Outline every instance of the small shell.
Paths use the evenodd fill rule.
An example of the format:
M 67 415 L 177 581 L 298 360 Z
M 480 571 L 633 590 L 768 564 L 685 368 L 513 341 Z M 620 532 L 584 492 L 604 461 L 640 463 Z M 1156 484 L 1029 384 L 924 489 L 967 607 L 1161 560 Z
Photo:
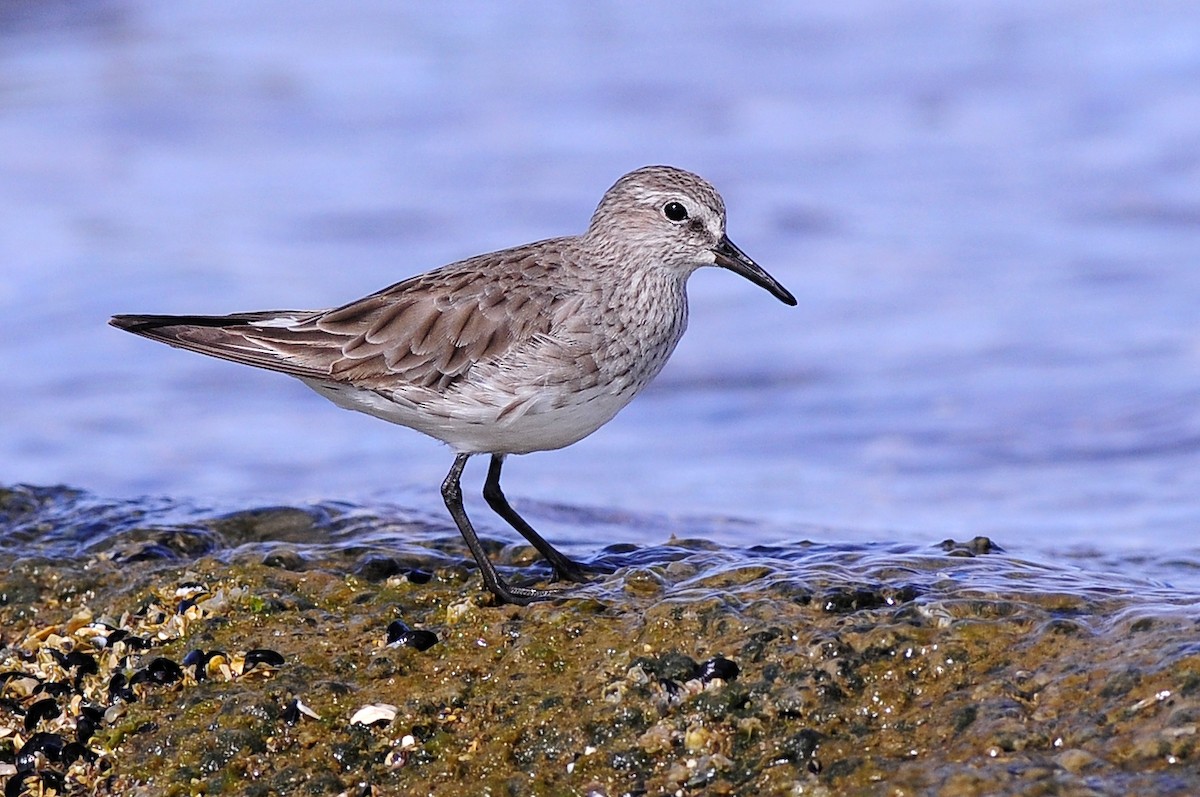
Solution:
M 390 723 L 395 717 L 398 710 L 396 706 L 388 704 L 372 704 L 360 708 L 352 717 L 349 723 L 368 726 L 378 723 Z
M 201 595 L 208 593 L 208 589 L 204 584 L 197 582 L 190 582 L 181 585 L 175 590 L 174 594 L 176 598 L 185 599 L 193 599 Z
M 283 713 L 283 718 L 286 724 L 291 725 L 298 723 L 302 715 L 307 716 L 313 719 L 320 720 L 322 717 L 309 707 L 297 696 L 288 704 Z
M 296 706 L 299 712 L 313 719 L 320 720 L 321 716 L 317 712 L 307 705 L 300 699 L 296 697 L 295 702 Z
M 412 629 L 402 621 L 396 619 L 387 628 L 388 646 L 405 646 L 414 648 L 419 651 L 425 651 L 437 643 L 438 639 L 435 633 L 422 629 Z
M 244 658 L 243 674 L 259 664 L 275 668 L 282 667 L 285 663 L 285 658 L 279 653 L 273 650 L 260 648 L 248 650 Z
M 707 683 L 715 679 L 720 679 L 727 682 L 735 680 L 740 673 L 740 668 L 736 663 L 721 656 L 717 656 L 706 661 L 699 665 L 697 677 L 703 682 Z

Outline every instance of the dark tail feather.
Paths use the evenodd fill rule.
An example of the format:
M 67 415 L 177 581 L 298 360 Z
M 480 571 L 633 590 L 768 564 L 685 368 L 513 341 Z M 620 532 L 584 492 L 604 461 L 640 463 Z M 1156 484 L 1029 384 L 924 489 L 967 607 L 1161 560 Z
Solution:
M 299 320 L 309 314 L 302 311 L 271 311 L 219 316 L 125 315 L 112 316 L 109 323 L 113 326 L 159 342 L 210 356 L 303 378 L 320 378 L 329 376 L 311 368 L 295 364 L 254 333 L 259 331 L 249 327 L 252 323 L 280 319 Z
M 221 316 L 157 315 L 142 315 L 126 314 L 113 316 L 109 322 L 111 326 L 138 334 L 145 334 L 165 327 L 180 326 L 218 328 L 243 325 L 284 315 L 282 312 L 259 312 L 257 313 L 245 313 Z

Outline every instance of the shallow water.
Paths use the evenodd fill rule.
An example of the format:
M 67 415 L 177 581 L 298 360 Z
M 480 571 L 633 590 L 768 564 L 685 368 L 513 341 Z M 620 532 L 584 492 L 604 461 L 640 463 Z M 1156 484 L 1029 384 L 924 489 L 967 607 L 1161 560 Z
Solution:
M 539 525 L 567 524 L 585 539 L 654 539 L 655 544 L 572 545 L 564 549 L 595 572 L 588 585 L 568 587 L 569 596 L 616 601 L 653 591 L 672 601 L 740 600 L 811 601 L 851 600 L 860 593 L 877 602 L 893 594 L 907 595 L 900 602 L 928 592 L 944 593 L 958 599 L 968 596 L 1012 598 L 1107 625 L 1113 608 L 1159 617 L 1197 615 L 1195 596 L 1159 579 L 1028 560 L 1012 555 L 984 536 L 966 541 L 944 540 L 934 545 L 889 541 L 820 541 L 830 530 L 793 528 L 790 540 L 770 545 L 750 543 L 765 527 L 746 521 L 645 516 L 533 504 L 526 514 Z M 223 511 L 161 499 L 110 500 L 72 489 L 23 487 L 0 490 L 0 557 L 33 566 L 40 562 L 85 568 L 102 562 L 133 571 L 161 565 L 178 566 L 203 559 L 304 571 L 350 572 L 374 582 L 412 570 L 449 570 L 466 577 L 476 567 L 451 521 L 402 506 L 375 505 L 369 508 L 342 502 Z M 517 579 L 547 580 L 553 573 L 528 544 L 509 544 L 503 536 L 484 534 L 483 541 L 490 554 Z
M 617 542 L 661 546 L 672 533 L 746 547 L 812 539 L 831 545 L 871 543 L 926 550 L 943 539 L 987 535 L 1023 561 L 1068 561 L 1089 573 L 1200 590 L 1200 351 L 1197 187 L 1200 66 L 1191 4 L 842 3 L 832 10 L 771 3 L 749 10 L 616 4 L 449 13 L 379 2 L 343 9 L 231 3 L 196 6 L 112 2 L 13 4 L 0 9 L 0 175 L 0 367 L 0 483 L 66 484 L 119 502 L 150 494 L 143 508 L 351 505 L 385 516 L 394 508 L 448 528 L 435 491 L 450 455 L 414 433 L 333 409 L 294 382 L 152 345 L 103 326 L 111 312 L 210 312 L 335 304 L 460 256 L 581 229 L 603 190 L 623 171 L 649 162 L 670 162 L 708 175 L 726 195 L 731 237 L 801 298 L 794 310 L 725 272 L 700 273 L 692 280 L 692 327 L 661 379 L 608 427 L 568 450 L 512 460 L 505 488 L 549 537 L 583 553 Z

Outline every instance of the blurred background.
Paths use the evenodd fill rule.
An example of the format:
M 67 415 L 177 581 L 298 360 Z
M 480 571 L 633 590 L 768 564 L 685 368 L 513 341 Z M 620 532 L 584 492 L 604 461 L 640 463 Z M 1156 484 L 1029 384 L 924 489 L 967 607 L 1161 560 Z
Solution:
M 451 453 L 414 432 L 334 408 L 293 380 L 165 348 L 105 326 L 113 312 L 205 313 L 333 306 L 427 269 L 480 252 L 583 230 L 601 193 L 626 170 L 668 162 L 704 174 L 726 197 L 730 237 L 798 296 L 791 309 L 735 275 L 709 268 L 691 279 L 692 326 L 659 381 L 606 428 L 568 450 L 512 459 L 505 486 L 517 503 L 587 507 L 647 516 L 733 518 L 742 543 L 798 537 L 926 542 L 984 534 L 1026 556 L 1073 556 L 1200 585 L 1200 47 L 1194 2 L 980 2 L 693 3 L 298 3 L 4 2 L 0 8 L 0 483 L 64 484 L 116 498 L 162 496 L 228 506 L 320 500 L 405 502 L 441 511 L 436 491 Z M 550 523 L 548 537 L 570 538 L 571 523 Z

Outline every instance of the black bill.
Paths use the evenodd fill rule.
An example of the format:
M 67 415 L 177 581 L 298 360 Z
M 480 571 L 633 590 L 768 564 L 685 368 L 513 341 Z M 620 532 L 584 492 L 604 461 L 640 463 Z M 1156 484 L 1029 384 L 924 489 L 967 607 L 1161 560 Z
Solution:
M 795 306 L 798 302 L 792 294 L 741 250 L 724 235 L 720 242 L 713 250 L 716 265 L 729 269 L 765 289 L 781 301 L 790 306 Z

